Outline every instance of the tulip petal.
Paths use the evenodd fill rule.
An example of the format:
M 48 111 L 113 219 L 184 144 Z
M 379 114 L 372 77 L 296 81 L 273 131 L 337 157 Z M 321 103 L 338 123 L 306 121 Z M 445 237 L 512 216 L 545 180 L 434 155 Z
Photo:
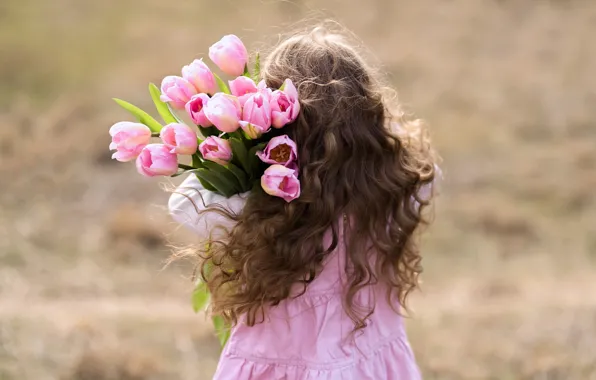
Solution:
M 289 123 L 290 120 L 285 113 L 280 112 L 276 111 L 272 111 L 272 126 L 276 128 L 280 128 L 284 126 Z
M 284 81 L 284 83 L 282 87 L 282 91 L 286 93 L 290 98 L 298 100 L 298 94 L 297 90 L 292 81 L 289 78 Z
M 228 82 L 230 90 L 232 95 L 239 97 L 247 94 L 254 93 L 258 91 L 257 87 L 254 81 L 249 78 L 244 76 L 240 76 L 233 80 Z

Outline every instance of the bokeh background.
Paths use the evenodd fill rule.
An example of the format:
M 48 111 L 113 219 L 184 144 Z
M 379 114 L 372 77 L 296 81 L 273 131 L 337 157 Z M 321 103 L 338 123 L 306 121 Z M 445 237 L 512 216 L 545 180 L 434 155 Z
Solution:
M 422 288 L 412 297 L 412 316 L 406 321 L 413 346 L 426 379 L 596 379 L 596 2 L 588 0 L 402 0 L 182 1 L 138 0 L 0 0 L 0 380 L 116 380 L 209 379 L 219 356 L 218 342 L 204 316 L 193 313 L 190 303 L 192 265 L 180 262 L 163 270 L 172 243 L 191 243 L 192 237 L 172 223 L 165 209 L 168 196 L 161 181 L 137 176 L 133 165 L 110 160 L 108 128 L 116 121 L 131 119 L 110 100 L 117 96 L 151 110 L 147 87 L 203 53 L 224 34 L 237 33 L 252 51 L 265 50 L 299 20 L 333 18 L 356 33 L 396 87 L 405 108 L 428 121 L 446 173 L 433 224 L 423 237 L 425 270 Z

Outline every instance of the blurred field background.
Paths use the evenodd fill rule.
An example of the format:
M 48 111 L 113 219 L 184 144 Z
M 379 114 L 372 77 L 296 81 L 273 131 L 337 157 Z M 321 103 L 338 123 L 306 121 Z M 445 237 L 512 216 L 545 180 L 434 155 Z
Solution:
M 0 0 L 0 380 L 116 380 L 209 379 L 219 355 L 218 343 L 204 317 L 193 313 L 189 304 L 191 267 L 183 262 L 162 270 L 171 243 L 190 243 L 193 237 L 173 225 L 164 209 L 168 196 L 159 182 L 137 176 L 133 165 L 110 160 L 108 129 L 114 122 L 130 118 L 110 100 L 115 96 L 151 109 L 147 87 L 202 54 L 225 33 L 237 33 L 252 51 L 268 48 L 288 26 L 304 18 L 334 18 L 355 32 L 385 69 L 407 109 L 429 121 L 446 177 L 436 209 L 436 222 L 424 237 L 425 270 L 423 288 L 412 297 L 412 316 L 406 324 L 425 379 L 534 379 L 539 380 L 596 379 L 596 42 L 596 2 L 587 0 L 488 0 L 350 1 L 330 0 L 165 1 Z

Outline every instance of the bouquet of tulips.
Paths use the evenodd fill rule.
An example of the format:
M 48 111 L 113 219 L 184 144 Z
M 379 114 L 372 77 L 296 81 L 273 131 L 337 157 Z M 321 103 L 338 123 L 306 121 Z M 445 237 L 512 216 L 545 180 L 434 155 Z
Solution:
M 163 79 L 160 90 L 155 84 L 149 84 L 149 90 L 158 112 L 166 125 L 163 125 L 146 112 L 131 104 L 119 99 L 114 99 L 117 103 L 137 118 L 138 122 L 118 122 L 109 129 L 112 137 L 111 150 L 116 150 L 112 158 L 123 162 L 135 160 L 138 173 L 147 176 L 177 176 L 187 172 L 195 173 L 204 188 L 227 197 L 251 190 L 253 186 L 260 185 L 265 192 L 289 202 L 300 196 L 300 184 L 298 178 L 296 144 L 280 129 L 295 120 L 300 110 L 297 91 L 291 80 L 287 78 L 279 89 L 268 88 L 263 80 L 259 82 L 260 66 L 258 53 L 251 73 L 249 69 L 248 54 L 243 42 L 236 35 L 227 35 L 209 48 L 209 58 L 226 74 L 234 78 L 226 83 L 199 58 L 181 69 L 182 76 L 168 76 Z M 184 123 L 176 111 L 185 112 L 184 118 L 192 122 Z M 185 164 L 180 162 L 180 156 L 189 156 Z M 159 138 L 161 143 L 151 143 L 151 138 Z
M 194 173 L 204 188 L 227 197 L 251 190 L 253 186 L 261 186 L 265 192 L 289 202 L 301 196 L 297 165 L 297 146 L 283 131 L 283 127 L 296 119 L 300 109 L 297 91 L 291 80 L 287 78 L 279 89 L 268 88 L 263 80 L 259 82 L 260 68 L 258 53 L 251 73 L 248 68 L 248 53 L 240 38 L 229 34 L 209 48 L 209 57 L 224 73 L 234 78 L 226 83 L 199 58 L 181 69 L 182 76 L 168 76 L 163 79 L 160 90 L 154 83 L 149 85 L 150 94 L 164 125 L 138 107 L 120 99 L 113 99 L 134 116 L 139 122 L 118 122 L 110 128 L 111 142 L 110 149 L 116 151 L 111 158 L 124 162 L 135 160 L 138 172 L 145 176 L 176 176 L 186 173 Z M 193 308 L 198 312 L 207 306 L 209 295 L 205 284 L 199 281 L 192 295 Z M 228 340 L 229 330 L 221 317 L 215 316 L 213 322 L 222 346 Z M 185 123 L 177 112 L 183 113 L 189 122 Z M 188 156 L 185 163 L 180 163 L 180 156 Z M 151 138 L 159 138 L 161 143 L 151 143 Z

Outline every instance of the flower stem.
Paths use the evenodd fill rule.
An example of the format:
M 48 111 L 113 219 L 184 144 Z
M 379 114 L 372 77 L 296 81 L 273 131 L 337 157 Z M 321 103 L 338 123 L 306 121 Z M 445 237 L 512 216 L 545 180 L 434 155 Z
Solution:
M 194 170 L 195 168 L 191 166 L 183 164 L 178 164 L 178 166 L 180 169 L 187 170 Z
M 160 132 L 153 132 L 152 134 L 151 132 L 151 137 L 160 137 Z

